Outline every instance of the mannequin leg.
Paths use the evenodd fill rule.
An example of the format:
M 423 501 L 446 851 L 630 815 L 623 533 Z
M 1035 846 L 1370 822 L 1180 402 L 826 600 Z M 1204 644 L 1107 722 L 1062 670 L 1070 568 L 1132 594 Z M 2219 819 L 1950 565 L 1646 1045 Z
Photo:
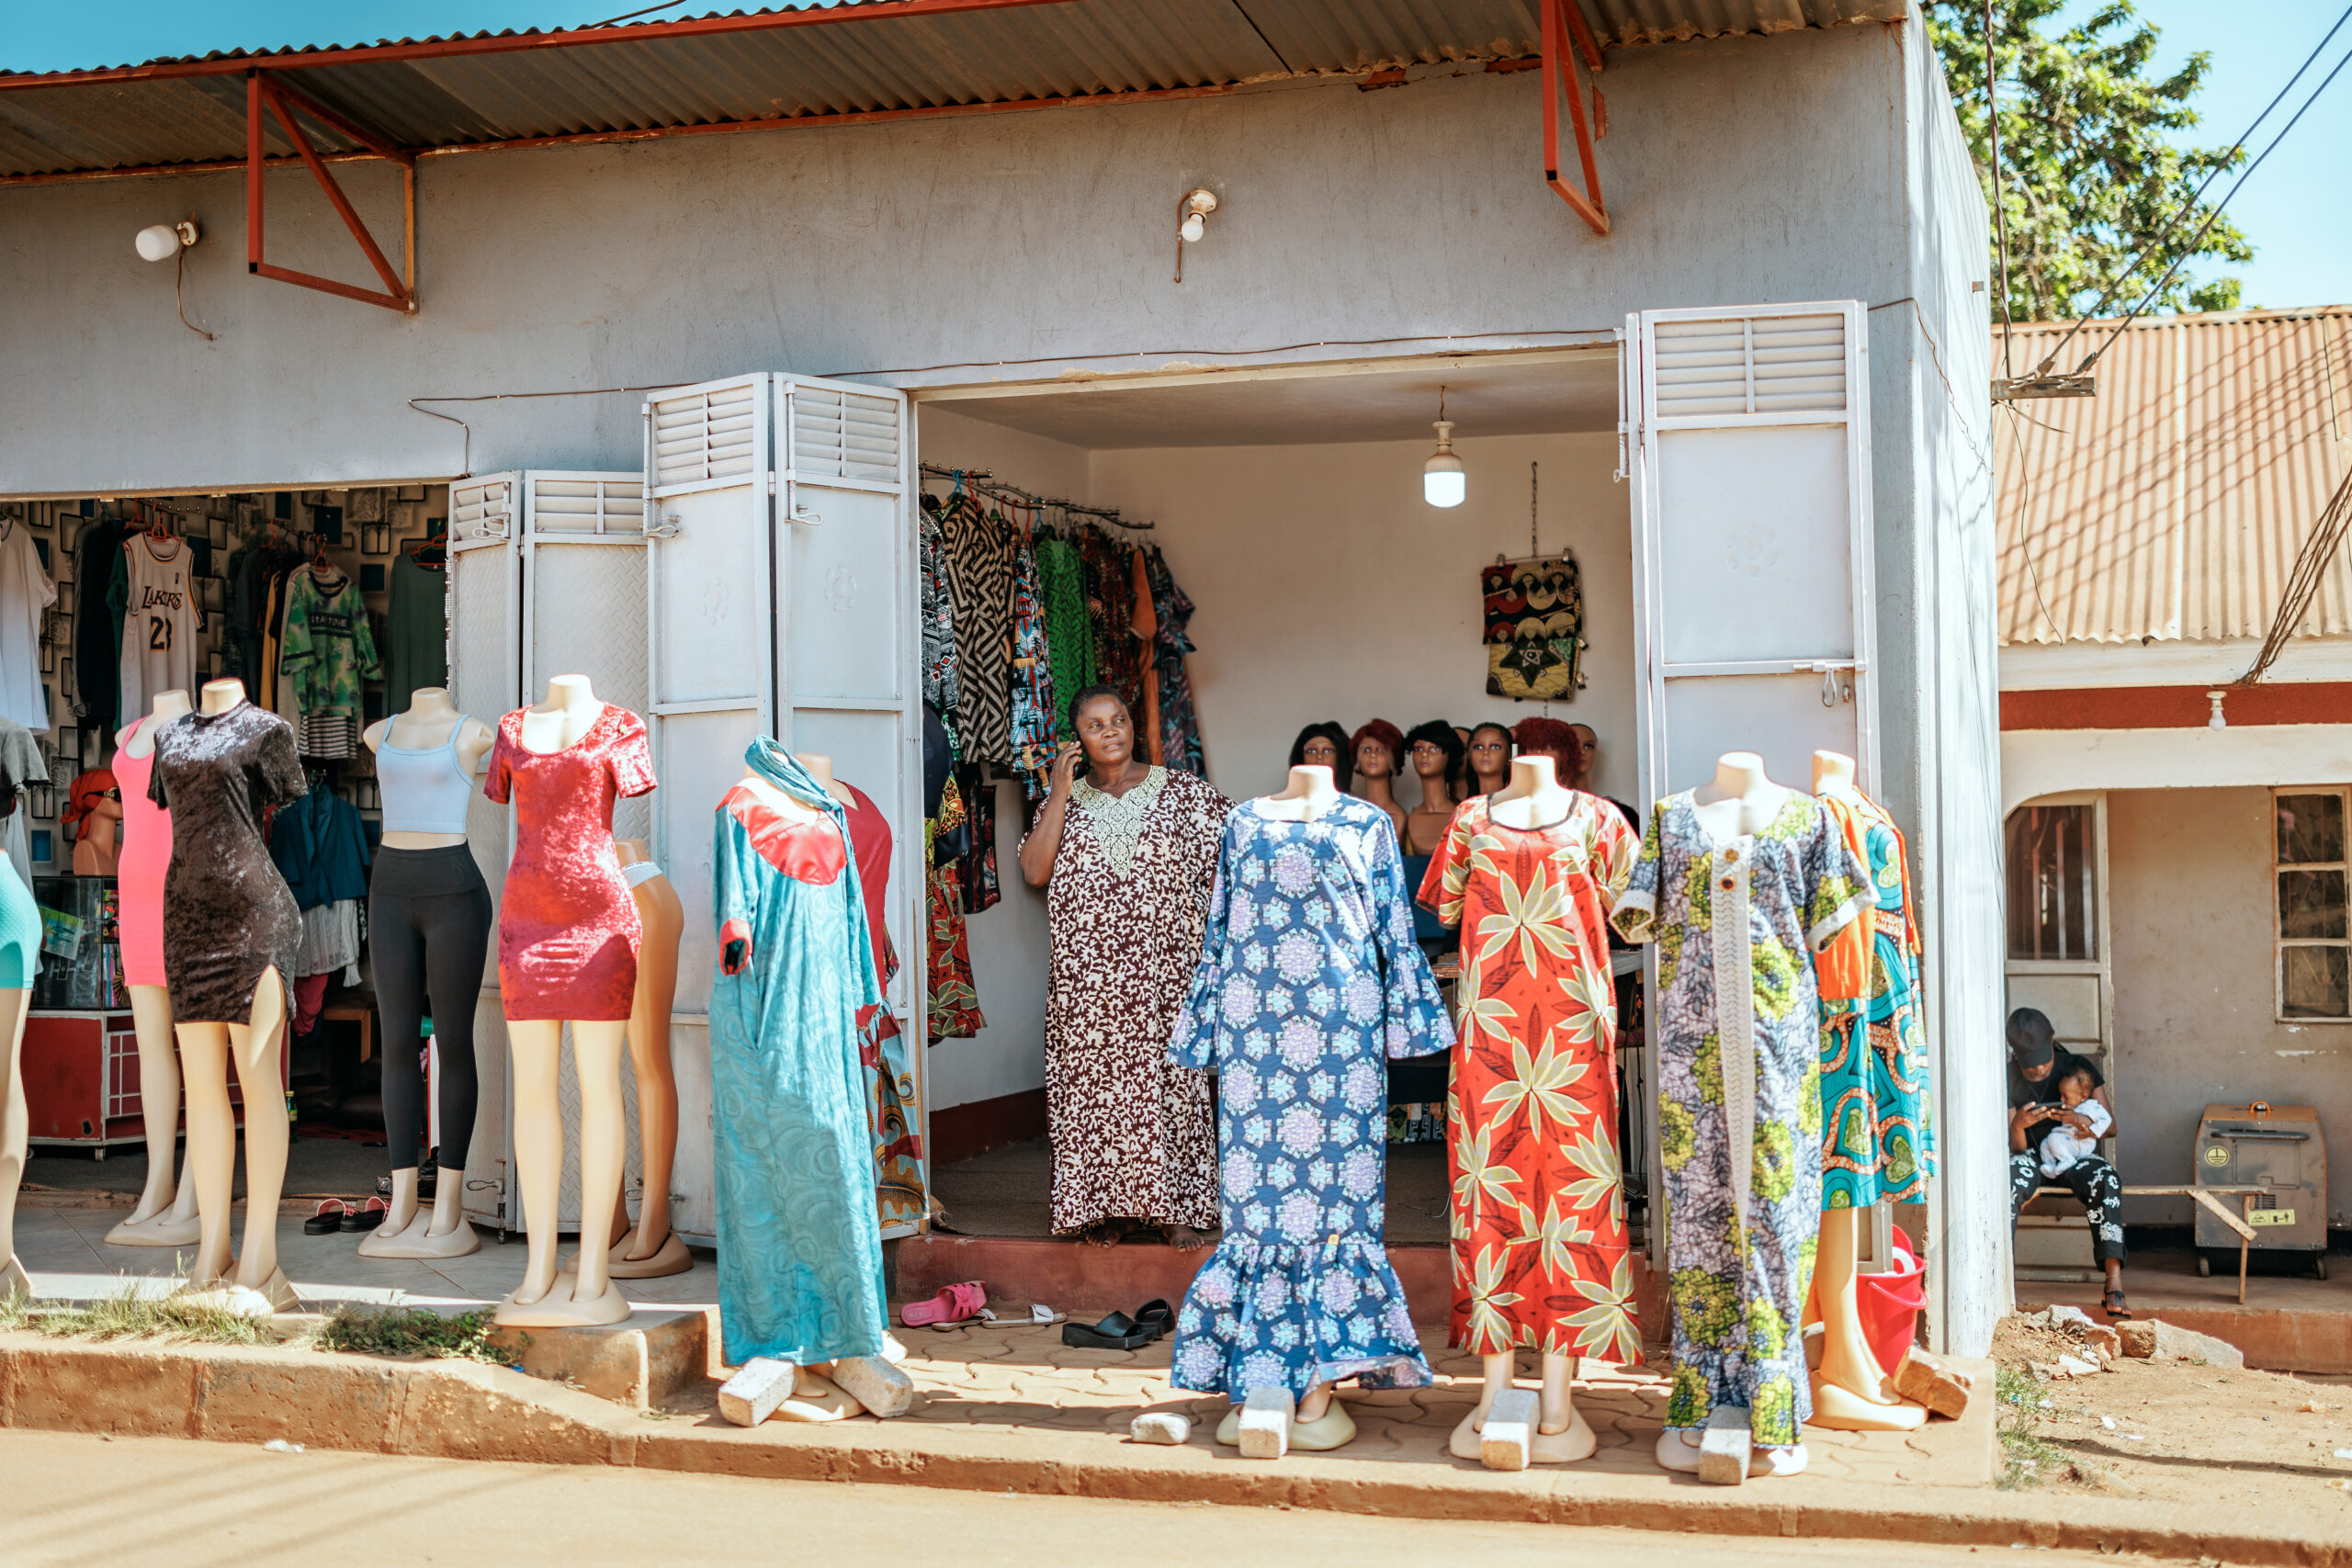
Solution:
M 626 1151 L 618 1068 L 626 1043 L 626 1021 L 572 1021 L 573 1044 L 581 1098 L 581 1235 L 593 1242 L 581 1249 L 576 1279 L 556 1273 L 556 1242 L 564 1135 L 558 1096 L 561 1024 L 552 1021 L 509 1021 L 513 1051 L 516 1157 L 529 1235 L 525 1280 L 496 1310 L 500 1324 L 522 1328 L 617 1323 L 631 1314 L 629 1304 L 609 1280 L 605 1250 L 592 1241 L 608 1234 Z
M 1549 1353 L 1543 1358 L 1543 1376 L 1538 1428 L 1530 1455 L 1536 1463 L 1571 1463 L 1589 1457 L 1597 1448 L 1597 1437 L 1573 1404 L 1573 1382 L 1580 1365 L 1580 1358 Z
M 1815 1291 L 1824 1326 L 1821 1363 L 1813 1377 L 1814 1425 L 1843 1430 L 1911 1430 L 1925 1424 L 1926 1409 L 1897 1399 L 1887 1386 L 1887 1373 L 1878 1366 L 1860 1326 L 1855 1283 L 1862 1209 L 1825 1209 L 1819 1233 Z
M 173 1178 L 178 1145 L 180 1077 L 173 1036 L 168 988 L 144 985 L 128 987 L 138 1044 L 143 1128 L 149 1167 L 141 1199 L 119 1230 L 157 1219 L 173 1203 L 175 1192 Z
M 30 1294 L 30 1281 L 15 1256 L 13 1241 L 14 1213 L 28 1145 L 28 1110 L 22 1082 L 22 1037 L 31 993 L 28 988 L 0 988 L 0 1049 L 6 1052 L 0 1058 L 0 1299 Z
M 278 973 L 273 968 L 265 971 L 256 990 L 248 1025 L 228 1027 L 229 1044 L 235 1056 L 244 1111 L 246 1215 L 235 1282 L 260 1291 L 277 1272 L 276 1234 L 291 1134 L 284 1108 L 284 1080 L 281 1060 L 287 1018 L 287 995 Z
M 187 1163 L 194 1177 L 200 1224 L 199 1243 L 187 1272 L 190 1283 L 201 1285 L 221 1280 L 228 1274 L 231 1257 L 228 1227 L 233 1191 L 236 1146 L 235 1113 L 229 1098 L 229 1032 L 227 1025 L 208 1022 L 175 1025 L 187 1109 Z
M 625 1255 L 629 1262 L 653 1259 L 670 1237 L 669 1201 L 677 1135 L 677 1093 L 671 1053 L 671 1014 L 675 996 L 678 948 L 684 927 L 683 905 L 666 876 L 654 876 L 633 890 L 643 930 L 632 1015 L 626 1032 L 638 1090 L 642 1197 L 634 1237 Z
M 1452 1433 L 1449 1448 L 1454 1457 L 1476 1462 L 1482 1456 L 1481 1432 L 1497 1399 L 1514 1385 L 1515 1356 L 1508 1352 L 1482 1357 L 1483 1384 L 1478 1402 Z

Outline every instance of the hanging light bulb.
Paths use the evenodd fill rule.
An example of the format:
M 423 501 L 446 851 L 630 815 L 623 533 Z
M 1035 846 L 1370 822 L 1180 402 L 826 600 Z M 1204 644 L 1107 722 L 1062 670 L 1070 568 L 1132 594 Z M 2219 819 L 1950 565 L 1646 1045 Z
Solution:
M 1423 491 L 1425 502 L 1435 507 L 1451 508 L 1463 504 L 1466 491 L 1466 478 L 1463 463 L 1453 453 L 1451 446 L 1453 423 L 1444 419 L 1444 389 L 1441 388 L 1440 418 L 1433 423 L 1438 437 L 1437 449 L 1424 464 Z

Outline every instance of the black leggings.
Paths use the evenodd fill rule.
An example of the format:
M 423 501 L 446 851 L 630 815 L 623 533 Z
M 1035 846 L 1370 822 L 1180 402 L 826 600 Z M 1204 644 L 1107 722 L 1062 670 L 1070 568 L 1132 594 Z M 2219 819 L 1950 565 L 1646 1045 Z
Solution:
M 424 1130 L 422 1019 L 431 1017 L 438 1053 L 439 1168 L 461 1181 L 478 1101 L 472 1027 L 492 919 L 492 898 L 468 845 L 428 850 L 380 849 L 374 864 L 369 895 L 369 944 L 383 1037 L 381 1091 L 390 1166 L 394 1172 L 416 1168 Z

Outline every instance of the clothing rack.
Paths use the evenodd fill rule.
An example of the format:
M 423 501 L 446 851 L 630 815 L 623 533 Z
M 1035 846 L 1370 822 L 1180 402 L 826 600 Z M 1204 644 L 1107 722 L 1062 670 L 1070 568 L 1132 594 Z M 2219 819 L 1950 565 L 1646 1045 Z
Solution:
M 923 479 L 949 481 L 978 493 L 1021 507 L 1052 510 L 1091 516 L 1128 531 L 1153 531 L 1157 525 L 1125 521 L 1119 509 L 1091 506 L 1061 499 L 1040 496 L 995 479 L 990 471 L 979 469 L 954 469 L 925 462 L 921 465 Z

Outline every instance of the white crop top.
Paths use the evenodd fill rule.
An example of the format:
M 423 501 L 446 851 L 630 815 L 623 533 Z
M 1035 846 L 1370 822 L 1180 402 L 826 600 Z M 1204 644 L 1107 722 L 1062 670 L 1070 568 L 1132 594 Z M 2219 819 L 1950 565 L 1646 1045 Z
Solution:
M 465 727 L 461 718 L 447 742 L 433 749 L 404 749 L 381 741 L 377 748 L 377 771 L 382 804 L 382 831 L 461 835 L 466 833 L 469 804 L 477 788 L 475 780 L 462 771 L 458 757 L 457 736 Z

